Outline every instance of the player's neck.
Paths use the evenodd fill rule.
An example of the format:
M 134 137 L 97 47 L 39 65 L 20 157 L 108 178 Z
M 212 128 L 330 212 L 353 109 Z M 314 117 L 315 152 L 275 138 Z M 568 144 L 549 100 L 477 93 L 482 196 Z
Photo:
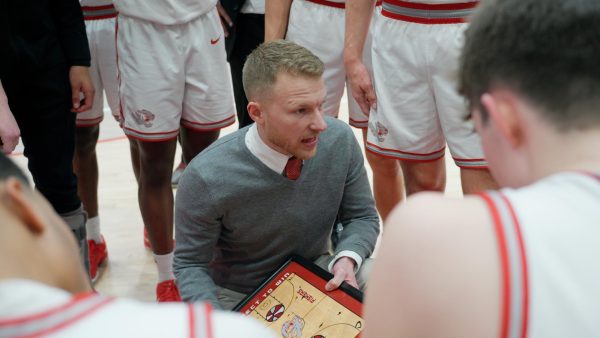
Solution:
M 531 161 L 531 177 L 535 180 L 560 172 L 571 171 L 587 171 L 600 173 L 600 152 L 598 152 L 598 144 L 600 144 L 600 129 L 583 131 L 574 131 L 562 134 L 553 133 L 549 133 L 542 138 L 536 138 L 540 141 L 530 147 Z

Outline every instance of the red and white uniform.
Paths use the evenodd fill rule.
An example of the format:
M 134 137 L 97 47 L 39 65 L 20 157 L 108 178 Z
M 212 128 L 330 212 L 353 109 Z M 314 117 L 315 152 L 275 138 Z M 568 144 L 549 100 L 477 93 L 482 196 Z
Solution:
M 457 165 L 465 168 L 488 167 L 472 121 L 465 118 L 469 113 L 464 100 L 457 92 L 458 61 L 463 42 L 463 34 L 467 26 L 466 20 L 479 1 L 416 1 L 384 0 L 381 12 L 373 30 L 373 67 L 377 106 L 370 114 L 367 147 L 370 152 L 386 157 L 410 161 L 434 161 L 444 156 L 446 142 Z
M 115 5 L 119 12 L 117 31 L 117 46 L 121 104 L 124 130 L 127 136 L 147 141 L 160 141 L 176 138 L 181 126 L 198 131 L 218 130 L 235 122 L 233 91 L 224 48 L 224 33 L 215 5 L 217 0 L 165 0 L 157 1 L 135 0 L 116 0 Z
M 182 303 L 156 304 L 104 297 L 93 293 L 73 296 L 65 291 L 27 280 L 0 280 L 0 337 L 84 337 L 88 338 L 127 337 L 140 337 L 151 338 L 155 337 L 224 338 L 237 337 L 256 338 L 275 337 L 268 329 L 250 319 L 231 312 L 213 311 L 208 304 L 186 304 Z
M 489 207 L 495 226 L 502 271 L 501 297 L 502 301 L 501 338 L 599 337 L 600 333 L 600 322 L 597 317 L 600 312 L 600 265 L 598 261 L 600 250 L 598 243 L 600 236 L 600 175 L 571 172 L 553 175 L 527 187 L 515 190 L 509 189 L 481 194 Z
M 111 0 L 80 0 L 85 22 L 91 57 L 90 75 L 95 89 L 94 103 L 92 108 L 85 112 L 77 114 L 77 127 L 83 127 L 98 125 L 103 119 L 104 115 L 104 93 L 111 112 L 115 119 L 119 119 L 119 101 L 117 75 L 115 39 L 115 32 L 117 12 Z
M 367 128 L 368 115 L 364 114 L 352 96 L 346 82 L 346 73 L 343 60 L 345 25 L 345 0 L 297 0 L 292 3 L 286 37 L 287 39 L 307 48 L 324 62 L 324 72 L 323 76 L 327 92 L 322 112 L 330 116 L 337 117 L 340 107 L 340 103 L 346 86 L 347 92 L 349 115 L 349 124 L 358 128 Z M 364 46 L 363 61 L 372 76 L 371 67 L 371 36 L 369 32 Z

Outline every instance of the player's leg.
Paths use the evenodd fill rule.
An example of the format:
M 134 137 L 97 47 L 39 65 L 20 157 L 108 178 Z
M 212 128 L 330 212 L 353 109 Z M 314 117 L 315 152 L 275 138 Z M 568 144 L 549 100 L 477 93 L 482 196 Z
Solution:
M 445 158 L 441 156 L 441 158 L 431 161 L 422 162 L 418 161 L 401 161 L 401 166 L 403 170 L 406 187 L 406 192 L 408 196 L 418 192 L 425 191 L 437 191 L 444 192 L 446 181 Z
M 218 139 L 220 133 L 220 129 L 209 131 L 200 131 L 185 127 L 182 127 L 180 136 L 182 141 L 182 155 L 185 162 L 188 163 L 199 153 L 207 147 L 212 143 Z
M 148 232 L 158 269 L 157 300 L 162 301 L 170 301 L 179 300 L 172 271 L 173 239 L 173 194 L 170 180 L 181 114 L 181 105 L 184 89 L 184 55 L 178 52 L 187 44 L 173 37 L 175 35 L 179 36 L 185 31 L 185 26 L 159 26 L 132 18 L 120 16 L 117 38 L 118 55 L 128 55 L 118 59 L 118 66 L 121 79 L 120 93 L 123 110 L 123 129 L 130 139 L 136 139 L 132 154 L 132 161 L 139 164 L 138 183 L 138 198 L 143 221 Z M 155 50 L 163 51 L 158 58 Z
M 365 155 L 373 173 L 373 190 L 376 207 L 383 221 L 385 221 L 394 207 L 403 200 L 405 193 L 403 174 L 398 160 L 394 158 L 388 158 L 377 155 L 367 151 Z M 363 129 L 363 140 L 366 145 L 367 135 L 368 129 Z
M 455 162 L 460 167 L 462 188 L 464 195 L 490 189 L 496 189 L 497 185 L 487 168 L 487 163 L 484 158 L 479 137 L 475 131 L 473 121 L 464 118 L 468 113 L 468 109 L 463 99 L 459 94 L 456 88 L 455 74 L 458 70 L 458 61 L 463 42 L 463 37 L 467 24 L 453 24 L 449 25 L 437 25 L 433 27 L 436 38 L 436 49 L 429 54 L 434 58 L 431 69 L 432 79 L 432 87 L 435 97 L 440 120 L 446 139 Z
M 343 64 L 344 22 L 344 9 L 332 7 L 307 1 L 294 1 L 291 8 L 286 39 L 294 42 L 308 49 L 318 57 L 324 64 L 324 70 L 323 77 L 327 91 L 322 108 L 323 113 L 330 116 L 337 117 L 339 113 L 341 99 L 343 95 L 345 83 L 345 72 Z M 320 37 L 327 31 L 327 41 L 325 44 Z

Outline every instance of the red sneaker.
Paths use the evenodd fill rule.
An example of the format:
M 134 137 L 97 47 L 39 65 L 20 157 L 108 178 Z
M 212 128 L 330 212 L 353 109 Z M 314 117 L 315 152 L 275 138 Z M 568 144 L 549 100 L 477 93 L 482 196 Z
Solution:
M 156 289 L 156 294 L 157 302 L 180 302 L 181 300 L 179 292 L 175 282 L 175 280 L 167 280 L 157 284 Z
M 93 284 L 99 276 L 98 272 L 98 268 L 107 258 L 107 254 L 106 243 L 103 236 L 101 236 L 102 240 L 101 243 L 97 243 L 93 240 L 88 240 L 89 255 L 90 271 L 90 276 Z

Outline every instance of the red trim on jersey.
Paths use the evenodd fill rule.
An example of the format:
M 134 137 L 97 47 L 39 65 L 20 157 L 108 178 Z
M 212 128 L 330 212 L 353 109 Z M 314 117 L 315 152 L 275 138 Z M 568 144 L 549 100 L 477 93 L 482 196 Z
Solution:
M 508 251 L 505 234 L 503 230 L 502 221 L 498 210 L 493 200 L 486 193 L 482 193 L 478 195 L 485 201 L 489 208 L 492 217 L 497 238 L 501 257 L 501 265 L 502 275 L 501 279 L 502 287 L 502 292 L 501 319 L 501 327 L 500 338 L 507 338 L 508 334 L 510 309 L 510 297 L 511 291 L 509 261 Z
M 526 338 L 528 330 L 528 322 L 529 298 L 529 294 L 528 285 L 529 287 L 528 267 L 526 254 L 523 236 L 522 234 L 521 227 L 513 207 L 509 200 L 504 194 L 500 193 L 501 198 L 505 202 L 508 207 L 511 217 L 515 226 L 515 231 L 517 235 L 520 252 L 520 255 L 522 267 L 523 298 L 522 311 L 522 328 L 521 337 Z
M 467 22 L 467 18 L 425 18 L 409 16 L 399 14 L 388 11 L 383 9 L 381 13 L 383 16 L 398 20 L 415 23 L 426 24 L 458 24 Z
M 41 337 L 46 336 L 57 331 L 65 328 L 71 325 L 93 313 L 103 307 L 114 301 L 114 298 L 106 298 L 101 302 L 97 304 L 93 307 L 86 310 L 82 312 L 76 316 L 69 319 L 50 328 L 31 334 L 32 335 L 21 336 L 18 338 L 30 338 Z
M 189 331 L 190 337 L 191 338 L 196 338 L 196 332 L 195 313 L 193 304 L 189 303 L 188 305 L 187 303 L 188 309 Z
M 112 14 L 98 15 L 90 15 L 84 16 L 84 20 L 88 21 L 99 20 L 114 18 L 116 18 L 118 14 L 116 13 L 110 13 Z
M 379 149 L 383 151 L 388 151 L 397 153 L 402 154 L 420 156 L 427 156 L 434 155 L 438 153 L 444 153 L 445 149 L 445 147 L 442 148 L 436 151 L 428 153 L 416 153 L 403 151 L 392 149 L 380 147 L 372 143 L 368 142 L 367 142 L 369 146 Z
M 94 11 L 103 10 L 114 9 L 114 5 L 112 4 L 108 5 L 96 6 L 83 6 L 80 8 L 84 11 Z
M 178 135 L 177 135 L 170 137 L 158 138 L 150 139 L 144 138 L 137 136 L 129 134 L 126 134 L 127 138 L 132 139 L 133 139 L 145 142 L 160 142 L 176 139 Z
M 179 131 L 179 129 L 173 130 L 174 131 L 162 132 L 144 132 L 136 130 L 131 128 L 126 127 L 122 127 L 125 129 L 142 135 L 165 135 L 169 134 L 178 133 Z
M 432 11 L 445 11 L 460 10 L 473 9 L 478 5 L 479 1 L 467 2 L 460 3 L 440 4 L 429 4 L 410 2 L 398 0 L 385 0 L 382 2 L 397 6 L 412 9 Z
M 415 162 L 424 163 L 436 161 L 444 157 L 446 155 L 443 153 L 438 157 L 433 158 L 429 159 L 422 159 L 406 158 L 401 156 L 401 153 L 397 156 L 395 156 L 379 153 L 367 147 L 366 151 L 377 156 L 390 159 L 406 161 L 407 162 Z M 370 143 L 367 144 L 371 145 Z
M 181 120 L 191 124 L 203 126 L 210 126 L 222 123 L 228 121 L 226 120 L 234 119 L 234 123 L 235 121 L 235 115 L 233 114 L 228 117 L 219 121 L 214 122 L 204 123 L 195 122 L 183 119 L 181 119 Z
M 209 303 L 205 303 L 206 331 L 206 336 L 207 338 L 211 338 L 213 337 L 212 318 L 212 307 Z
M 345 7 L 345 3 L 340 3 L 332 1 L 324 0 L 305 0 L 307 1 L 321 5 L 332 7 L 340 9 L 344 9 Z
M 61 305 L 35 314 L 26 316 L 10 318 L 11 319 L 0 319 L 0 326 L 11 326 L 21 324 L 28 321 L 32 321 L 39 320 L 52 315 L 66 310 L 77 304 L 82 301 L 97 295 L 90 292 L 76 295 L 70 299 L 67 303 Z

